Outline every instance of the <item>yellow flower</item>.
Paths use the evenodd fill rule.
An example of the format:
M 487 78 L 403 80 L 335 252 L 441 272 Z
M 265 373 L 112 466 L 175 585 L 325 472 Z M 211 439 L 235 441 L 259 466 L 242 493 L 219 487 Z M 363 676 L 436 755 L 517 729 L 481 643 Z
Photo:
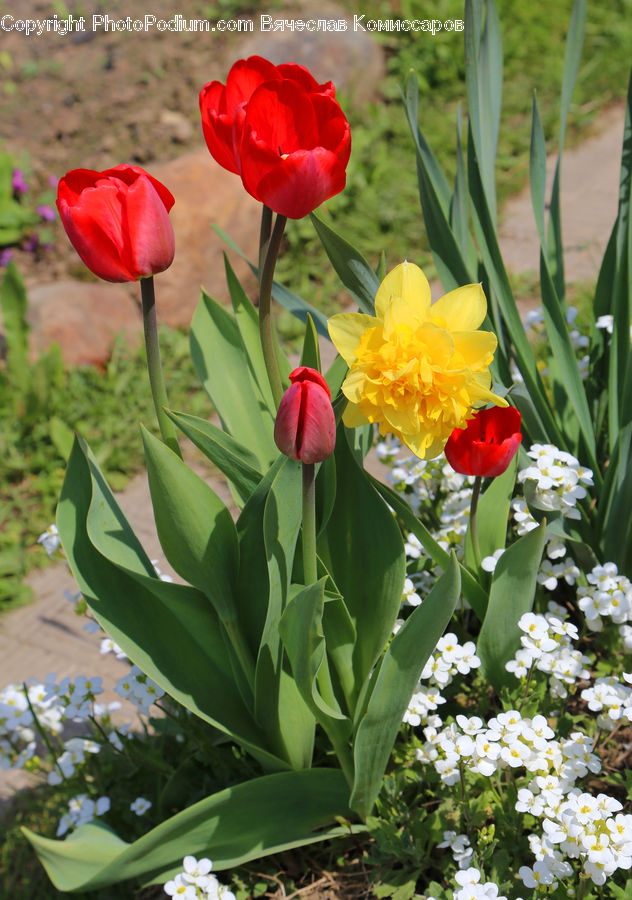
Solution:
M 491 402 L 499 406 L 508 406 L 505 400 L 491 392 L 491 376 L 488 370 L 497 345 L 495 334 L 477 330 L 486 315 L 487 302 L 480 284 L 467 285 L 450 292 L 432 305 L 429 284 L 422 271 L 413 264 L 404 262 L 388 273 L 376 294 L 375 317 L 359 313 L 347 313 L 333 316 L 329 321 L 329 331 L 332 341 L 350 368 L 341 390 L 349 401 L 343 419 L 346 426 L 353 427 L 370 422 L 379 424 L 380 434 L 393 433 L 420 458 L 432 458 L 440 453 L 454 428 L 463 428 L 475 409 Z

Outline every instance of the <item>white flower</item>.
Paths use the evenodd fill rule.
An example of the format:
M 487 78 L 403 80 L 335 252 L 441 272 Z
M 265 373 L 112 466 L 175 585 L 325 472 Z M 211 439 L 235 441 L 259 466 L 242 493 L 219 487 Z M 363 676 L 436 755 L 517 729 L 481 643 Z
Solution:
M 152 803 L 146 799 L 139 796 L 130 804 L 130 810 L 138 816 L 142 815 L 149 810 L 152 805 Z

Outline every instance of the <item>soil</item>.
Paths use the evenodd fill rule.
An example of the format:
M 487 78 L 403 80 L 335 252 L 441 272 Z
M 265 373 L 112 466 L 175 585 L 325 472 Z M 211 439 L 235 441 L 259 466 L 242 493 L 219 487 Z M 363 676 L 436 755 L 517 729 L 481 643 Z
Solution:
M 86 31 L 60 35 L 53 32 L 26 37 L 24 33 L 2 32 L 0 47 L 0 95 L 2 148 L 27 166 L 30 195 L 36 197 L 46 191 L 51 195 L 50 178 L 58 178 L 73 168 L 105 169 L 123 161 L 148 167 L 157 162 L 166 162 L 200 145 L 202 139 L 198 103 L 199 90 L 208 80 L 223 79 L 233 59 L 239 34 L 172 32 L 110 32 L 89 30 L 93 13 L 106 13 L 113 19 L 143 17 L 149 10 L 146 0 L 108 0 L 107 7 L 89 0 L 69 11 L 86 18 Z M 54 225 L 52 247 L 34 252 L 14 250 L 14 257 L 29 286 L 70 276 L 79 278 L 84 270 L 59 225 Z M 43 19 L 51 15 L 51 4 L 37 0 L 0 0 L 0 14 L 10 13 L 16 19 Z M 179 8 L 186 18 L 213 15 L 218 7 L 195 2 Z M 172 0 L 151 0 L 150 11 L 158 18 L 171 19 L 175 12 Z M 224 13 L 225 4 L 219 4 L 220 15 L 246 17 L 250 10 L 232 8 Z

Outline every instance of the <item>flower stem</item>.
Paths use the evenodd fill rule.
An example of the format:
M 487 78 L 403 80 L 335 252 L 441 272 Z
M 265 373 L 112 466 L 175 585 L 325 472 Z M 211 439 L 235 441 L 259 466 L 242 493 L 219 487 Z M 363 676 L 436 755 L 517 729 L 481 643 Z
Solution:
M 167 404 L 167 398 L 162 369 L 159 345 L 153 276 L 140 279 L 142 304 L 142 311 L 147 361 L 150 384 L 156 415 L 161 435 L 165 444 L 182 459 L 174 424 L 166 414 L 164 408 Z
M 304 580 L 306 585 L 313 584 L 317 581 L 316 546 L 315 507 L 315 464 L 302 463 L 302 543 Z
M 482 480 L 482 476 L 476 476 L 473 488 L 470 510 L 470 530 L 473 550 L 476 567 L 480 572 L 481 566 L 481 561 L 480 548 L 478 536 L 477 517 L 477 509 Z
M 275 266 L 287 218 L 278 214 L 270 234 L 270 223 L 271 211 L 264 206 L 262 217 L 260 240 L 259 293 L 259 324 L 261 341 L 264 360 L 275 404 L 278 409 L 283 392 L 276 354 L 271 314 L 271 292 Z

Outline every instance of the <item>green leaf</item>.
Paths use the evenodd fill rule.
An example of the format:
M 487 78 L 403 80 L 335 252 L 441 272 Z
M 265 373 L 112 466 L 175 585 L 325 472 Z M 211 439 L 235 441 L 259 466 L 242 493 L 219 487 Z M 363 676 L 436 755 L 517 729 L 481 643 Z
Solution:
M 487 611 L 477 642 L 477 654 L 481 660 L 483 674 L 497 690 L 504 685 L 511 684 L 516 680 L 505 668 L 505 663 L 511 659 L 520 645 L 520 630 L 517 624 L 522 615 L 532 610 L 537 584 L 537 576 L 546 537 L 546 528 L 543 524 L 524 535 L 507 549 L 499 559 L 493 577 Z
M 238 542 L 236 529 L 229 511 L 213 490 L 170 449 L 141 426 L 151 496 L 158 536 L 167 559 L 180 576 L 207 595 L 223 623 L 235 622 L 237 618 L 234 600 L 234 595 L 238 564 Z
M 279 630 L 279 624 L 288 600 L 295 550 L 302 518 L 301 464 L 286 457 L 273 480 L 266 497 L 263 518 L 263 536 L 268 572 L 268 599 L 266 616 L 257 657 L 255 687 L 255 714 L 262 727 L 272 736 L 277 753 L 295 768 L 309 767 L 313 751 L 314 721 L 300 694 L 300 690 L 292 679 L 284 676 L 284 652 Z
M 231 868 L 271 854 L 349 833 L 349 827 L 318 830 L 331 825 L 338 816 L 349 817 L 348 788 L 341 773 L 335 769 L 313 769 L 308 771 L 267 775 L 221 791 L 197 803 L 167 820 L 130 845 L 124 842 L 100 822 L 82 826 L 64 841 L 50 840 L 23 828 L 24 833 L 35 849 L 51 880 L 59 891 L 74 891 L 100 888 L 132 878 L 142 878 L 145 883 L 160 883 L 175 875 L 181 868 L 184 855 L 209 856 L 213 861 L 214 872 Z M 365 830 L 360 826 L 353 826 L 352 831 Z
M 104 630 L 122 647 L 128 657 L 171 696 L 204 720 L 228 734 L 269 765 L 283 768 L 285 764 L 265 750 L 266 739 L 253 722 L 233 678 L 233 665 L 218 616 L 204 594 L 189 586 L 165 582 L 157 577 L 154 568 L 124 516 L 87 446 L 77 437 L 69 460 L 57 514 L 57 524 L 72 572 L 86 601 Z
M 276 409 L 264 360 L 259 327 L 259 319 L 257 311 L 243 289 L 232 268 L 228 257 L 224 254 L 226 277 L 236 322 L 239 330 L 250 372 L 259 389 L 261 395 L 273 418 L 276 413 Z
M 405 106 L 415 145 L 417 157 L 417 168 L 420 200 L 428 237 L 435 264 L 444 289 L 448 291 L 475 280 L 449 223 L 450 189 L 437 161 L 418 126 L 418 83 L 416 73 L 412 70 L 408 78 Z
M 306 322 L 308 314 L 311 315 L 318 333 L 328 338 L 327 317 L 320 311 L 284 286 L 274 281 L 272 287 L 272 295 L 274 299 L 301 321 Z M 258 278 L 258 269 L 249 261 L 247 256 L 237 245 L 224 230 L 217 226 L 213 225 L 213 229 L 221 239 L 247 262 L 254 275 Z
M 353 668 L 357 691 L 367 677 L 382 651 L 390 635 L 401 604 L 405 574 L 405 555 L 401 534 L 390 511 L 371 483 L 370 478 L 359 466 L 348 444 L 345 430 L 342 424 L 339 429 L 335 453 L 337 477 L 337 491 L 333 510 L 325 532 L 319 542 L 319 552 L 345 602 L 357 634 Z
M 379 286 L 379 280 L 365 259 L 358 250 L 314 213 L 312 212 L 310 216 L 315 229 L 335 270 L 342 282 L 355 299 L 361 312 L 371 315 L 375 315 L 374 304 L 375 297 Z
M 534 92 L 532 107 L 532 123 L 530 153 L 530 186 L 533 209 L 541 246 L 545 247 L 545 215 L 546 167 L 546 147 L 543 129 L 538 109 L 535 92 Z
M 248 359 L 237 323 L 227 311 L 202 291 L 202 297 L 193 318 L 190 338 L 192 359 L 199 378 L 212 401 L 226 431 L 255 454 L 262 468 L 266 468 L 279 455 L 273 438 L 274 418 L 249 370 Z
M 308 313 L 300 363 L 301 366 L 306 366 L 321 371 L 321 366 L 320 353 L 318 341 L 318 335 L 312 318 Z
M 418 683 L 422 670 L 451 618 L 460 593 L 459 565 L 453 553 L 448 567 L 421 605 L 416 608 L 393 638 L 378 670 L 373 676 L 375 683 L 366 711 L 358 727 L 354 744 L 355 778 L 350 805 L 363 818 L 371 813 L 396 737 L 401 727 L 403 714 Z
M 517 452 L 506 471 L 499 476 L 493 479 L 491 484 L 481 496 L 478 503 L 477 516 L 479 546 L 481 558 L 493 555 L 494 551 L 505 547 L 509 511 L 515 483 L 518 461 Z M 469 522 L 465 540 L 465 560 L 469 568 L 475 568 L 474 556 Z
M 259 467 L 259 461 L 255 455 L 226 432 L 206 420 L 190 415 L 166 410 L 167 414 L 181 430 L 225 476 L 234 487 L 244 503 L 256 488 L 262 477 Z

